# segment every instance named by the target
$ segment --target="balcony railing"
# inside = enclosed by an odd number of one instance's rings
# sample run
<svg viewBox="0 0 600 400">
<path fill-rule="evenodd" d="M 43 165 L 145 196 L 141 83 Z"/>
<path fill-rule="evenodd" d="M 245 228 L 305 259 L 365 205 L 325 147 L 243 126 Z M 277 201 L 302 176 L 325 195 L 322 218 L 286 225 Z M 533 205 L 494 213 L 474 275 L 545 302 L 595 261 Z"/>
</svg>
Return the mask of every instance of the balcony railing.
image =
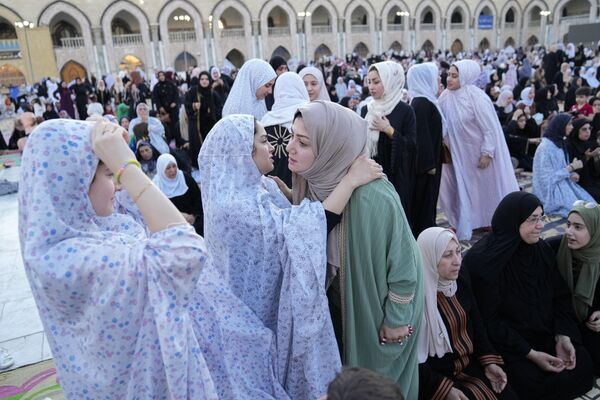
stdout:
<svg viewBox="0 0 600 400">
<path fill-rule="evenodd" d="M 221 37 L 224 38 L 241 38 L 245 37 L 245 29 L 243 28 L 227 28 L 221 30 Z"/>
<path fill-rule="evenodd" d="M 421 23 L 420 28 L 422 29 L 420 30 L 430 31 L 435 30 L 435 24 L 433 23 Z"/>
<path fill-rule="evenodd" d="M 590 20 L 588 15 L 573 15 L 571 16 L 561 17 L 559 22 L 563 22 L 573 24 L 580 24 L 589 23 Z"/>
<path fill-rule="evenodd" d="M 0 52 L 8 52 L 17 51 L 17 53 L 20 49 L 19 43 L 18 39 L 0 39 Z"/>
<path fill-rule="evenodd" d="M 387 30 L 390 31 L 403 31 L 404 29 L 404 25 L 402 24 L 388 24 L 387 26 Z"/>
<path fill-rule="evenodd" d="M 269 27 L 268 30 L 268 35 L 271 36 L 283 36 L 290 35 L 290 28 L 288 27 Z"/>
<path fill-rule="evenodd" d="M 313 25 L 312 28 L 312 33 L 314 34 L 331 33 L 332 31 L 332 27 L 329 25 Z"/>
<path fill-rule="evenodd" d="M 113 46 L 131 46 L 140 45 L 143 43 L 142 34 L 124 34 L 122 35 L 113 35 Z"/>
<path fill-rule="evenodd" d="M 453 30 L 461 30 L 465 29 L 465 23 L 461 23 L 463 22 L 459 23 L 451 23 L 450 25 L 450 29 Z"/>
<path fill-rule="evenodd" d="M 61 43 L 60 47 L 65 48 L 76 48 L 85 47 L 84 37 L 70 37 L 68 38 L 61 38 L 60 41 Z"/>
<path fill-rule="evenodd" d="M 507 29 L 512 29 L 516 28 L 516 23 L 514 22 L 505 22 L 504 26 L 506 30 Z"/>
<path fill-rule="evenodd" d="M 537 27 L 541 26 L 541 19 L 536 19 L 538 20 L 530 20 L 528 24 L 531 27 Z"/>
<path fill-rule="evenodd" d="M 169 32 L 169 41 L 172 42 L 195 42 L 196 40 L 196 35 L 195 31 L 172 31 L 174 32 Z"/>
<path fill-rule="evenodd" d="M 369 25 L 352 25 L 351 28 L 351 33 L 367 33 L 371 30 L 370 29 Z"/>
</svg>

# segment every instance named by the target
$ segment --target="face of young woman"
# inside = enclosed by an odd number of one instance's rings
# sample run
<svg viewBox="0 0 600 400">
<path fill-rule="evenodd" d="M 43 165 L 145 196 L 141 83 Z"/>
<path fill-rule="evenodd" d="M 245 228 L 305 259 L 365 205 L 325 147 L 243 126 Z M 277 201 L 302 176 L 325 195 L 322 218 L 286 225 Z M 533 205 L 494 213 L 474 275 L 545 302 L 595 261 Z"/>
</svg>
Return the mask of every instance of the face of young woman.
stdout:
<svg viewBox="0 0 600 400">
<path fill-rule="evenodd" d="M 140 146 L 139 151 L 140 155 L 143 160 L 148 161 L 152 159 L 152 150 L 150 147 L 146 146 Z"/>
<path fill-rule="evenodd" d="M 261 86 L 256 92 L 256 97 L 258 100 L 262 100 L 266 98 L 266 96 L 272 93 L 273 86 L 275 81 L 274 79 Z"/>
<path fill-rule="evenodd" d="M 368 86 L 370 94 L 375 100 L 379 100 L 383 98 L 384 93 L 384 89 L 385 90 L 377 70 L 372 70 L 368 73 L 367 78 Z"/>
<path fill-rule="evenodd" d="M 276 71 L 276 75 L 278 76 L 284 73 L 289 71 L 288 65 L 287 64 L 283 64 L 279 66 Z"/>
<path fill-rule="evenodd" d="M 210 83 L 209 79 L 207 75 L 204 74 L 200 76 L 199 81 L 200 86 L 204 88 L 208 87 Z"/>
<path fill-rule="evenodd" d="M 253 144 L 253 150 L 252 157 L 260 173 L 264 175 L 272 171 L 274 167 L 273 159 L 272 155 L 274 148 L 268 140 L 267 134 L 264 128 L 260 124 L 256 123 Z"/>
<path fill-rule="evenodd" d="M 454 240 L 451 240 L 448 245 L 443 254 L 438 264 L 438 270 L 439 278 L 443 280 L 456 280 L 459 274 L 462 260 L 461 249 L 461 245 Z"/>
<path fill-rule="evenodd" d="M 292 128 L 292 136 L 286 148 L 288 152 L 288 166 L 291 172 L 300 173 L 309 169 L 314 162 L 315 158 L 312 148 L 310 144 L 310 140 L 304 124 L 301 117 L 295 119 Z"/>
<path fill-rule="evenodd" d="M 460 88 L 459 73 L 458 69 L 454 66 L 451 66 L 448 72 L 447 79 L 447 84 L 446 86 L 448 90 L 456 90 Z"/>
<path fill-rule="evenodd" d="M 99 164 L 90 187 L 88 194 L 94 210 L 98 216 L 110 216 L 114 211 L 113 200 L 114 202 L 115 189 L 113 177 L 113 174 L 105 164 Z"/>
<path fill-rule="evenodd" d="M 568 218 L 567 223 L 567 227 L 565 232 L 567 239 L 567 243 L 568 247 L 572 250 L 577 250 L 582 248 L 588 244 L 590 240 L 590 234 L 586 226 L 584 221 L 578 213 L 571 213 Z"/>
<path fill-rule="evenodd" d="M 149 115 L 149 111 L 147 107 L 143 106 L 137 110 L 138 117 L 139 117 L 142 119 L 147 118 Z"/>
<path fill-rule="evenodd" d="M 519 129 L 524 129 L 526 125 L 527 120 L 526 116 L 520 116 L 517 121 Z"/>
<path fill-rule="evenodd" d="M 126 118 L 125 118 L 121 120 L 121 125 L 124 129 L 128 130 L 129 128 L 129 120 Z"/>
<path fill-rule="evenodd" d="M 540 238 L 541 232 L 544 226 L 543 215 L 543 211 L 541 207 L 537 207 L 533 212 L 520 226 L 519 231 L 521 238 L 525 243 L 530 244 L 534 244 L 538 242 Z"/>
<path fill-rule="evenodd" d="M 578 132 L 578 136 L 579 140 L 584 141 L 588 141 L 591 136 L 591 126 L 588 122 L 580 128 Z"/>
<path fill-rule="evenodd" d="M 319 94 L 320 90 L 320 85 L 318 79 L 312 75 L 308 74 L 303 77 L 303 80 L 306 88 L 309 95 L 310 101 L 312 101 L 316 100 Z"/>
<path fill-rule="evenodd" d="M 175 179 L 177 175 L 178 169 L 177 165 L 176 164 L 171 162 L 171 163 L 168 164 L 165 170 L 165 176 L 169 179 Z"/>
<path fill-rule="evenodd" d="M 568 136 L 569 136 L 573 129 L 573 124 L 570 122 L 566 125 L 565 130 L 565 135 Z"/>
</svg>

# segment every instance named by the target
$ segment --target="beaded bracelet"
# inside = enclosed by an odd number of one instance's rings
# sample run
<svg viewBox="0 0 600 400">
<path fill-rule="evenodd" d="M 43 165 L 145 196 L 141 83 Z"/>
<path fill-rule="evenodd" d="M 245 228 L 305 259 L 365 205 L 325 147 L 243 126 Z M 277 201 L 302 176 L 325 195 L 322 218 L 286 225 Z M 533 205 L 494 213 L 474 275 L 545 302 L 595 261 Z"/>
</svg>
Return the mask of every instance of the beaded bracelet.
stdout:
<svg viewBox="0 0 600 400">
<path fill-rule="evenodd" d="M 120 180 L 123 173 L 126 167 L 130 165 L 135 165 L 139 168 L 141 168 L 141 166 L 140 162 L 134 159 L 130 159 L 132 160 L 129 160 L 125 163 L 123 165 L 118 171 L 116 175 L 116 180 L 119 185 L 121 184 Z"/>
</svg>

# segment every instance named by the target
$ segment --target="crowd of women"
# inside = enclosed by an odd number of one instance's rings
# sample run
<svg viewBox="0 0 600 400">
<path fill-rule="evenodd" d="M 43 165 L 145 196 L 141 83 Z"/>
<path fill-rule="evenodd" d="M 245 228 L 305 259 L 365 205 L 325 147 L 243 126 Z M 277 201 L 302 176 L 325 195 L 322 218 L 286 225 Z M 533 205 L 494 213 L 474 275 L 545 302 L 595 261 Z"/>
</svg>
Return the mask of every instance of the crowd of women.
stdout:
<svg viewBox="0 0 600 400">
<path fill-rule="evenodd" d="M 526 75 L 536 61 L 532 54 L 505 52 L 484 68 L 481 58 L 453 60 L 440 53 L 435 63 L 419 58 L 376 61 L 367 67 L 336 64 L 329 69 L 311 65 L 291 73 L 284 59 L 246 61 L 233 81 L 217 71 L 191 70 L 189 91 L 180 94 L 169 73 L 158 73 L 150 107 L 145 100 L 125 100 L 115 108 L 131 114 L 118 120 L 110 114 L 112 99 L 96 90 L 85 110 L 91 122 L 60 118 L 27 127 L 14 144 L 24 148 L 19 200 L 19 226 L 24 264 L 67 398 L 141 398 L 316 399 L 334 390 L 355 381 L 338 374 L 343 366 L 366 368 L 386 377 L 369 397 L 420 399 L 571 399 L 588 391 L 600 369 L 600 208 L 593 198 L 598 149 L 594 127 L 600 117 L 600 102 L 593 100 L 595 83 L 588 71 L 572 83 L 558 64 L 565 96 L 576 84 L 576 103 L 571 113 L 558 113 L 565 106 L 540 79 Z M 547 241 L 540 239 L 546 213 L 568 216 L 566 235 Z M 551 49 L 540 61 L 536 74 L 574 56 Z M 533 169 L 533 194 L 518 190 L 516 168 Z M 470 239 L 474 229 L 490 231 L 466 253 L 463 269 L 461 240 Z M 452 228 L 436 228 L 437 199 Z M 514 91 L 520 93 L 521 103 L 513 104 Z M 23 122 L 36 116 L 24 114 Z"/>
</svg>

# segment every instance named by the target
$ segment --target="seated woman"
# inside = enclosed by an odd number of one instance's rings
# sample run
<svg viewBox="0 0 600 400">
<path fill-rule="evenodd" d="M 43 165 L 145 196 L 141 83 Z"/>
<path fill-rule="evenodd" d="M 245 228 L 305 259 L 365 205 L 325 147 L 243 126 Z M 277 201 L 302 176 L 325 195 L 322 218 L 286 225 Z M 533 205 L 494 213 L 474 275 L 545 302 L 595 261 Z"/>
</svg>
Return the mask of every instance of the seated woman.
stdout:
<svg viewBox="0 0 600 400">
<path fill-rule="evenodd" d="M 423 302 L 423 291 L 421 258 L 398 196 L 392 184 L 386 179 L 380 179 L 363 186 L 354 191 L 345 211 L 342 223 L 328 234 L 327 261 L 330 266 L 330 306 L 337 338 L 345 364 L 368 368 L 387 376 L 400 384 L 406 399 L 416 399 L 418 391 L 418 365 L 416 339 L 410 337 L 413 332 L 419 332 Z M 333 102 L 316 101 L 300 108 L 294 120 L 292 138 L 288 145 L 289 167 L 293 174 L 293 203 L 298 204 L 306 198 L 322 201 L 327 198 L 346 173 L 356 158 L 367 150 L 367 123 L 355 113 Z"/>
<path fill-rule="evenodd" d="M 47 334 L 62 388 L 68 399 L 100 398 L 111 399 L 134 398 L 213 399 L 288 399 L 275 377 L 272 362 L 273 336 L 228 289 L 218 277 L 206 277 L 208 255 L 204 242 L 185 221 L 180 213 L 135 164 L 133 154 L 123 139 L 125 131 L 116 125 L 59 119 L 45 122 L 32 133 L 23 155 L 19 197 L 19 222 L 22 257 L 35 300 Z M 149 234 L 128 215 L 114 213 L 115 194 L 113 172 L 122 187 L 131 197 L 143 215 Z M 201 318 L 194 318 L 189 309 L 201 311 Z"/>
<path fill-rule="evenodd" d="M 381 168 L 371 160 L 360 158 L 349 172 L 345 171 L 336 189 L 324 201 L 306 202 L 293 207 L 279 189 L 273 179 L 263 176 L 273 170 L 272 147 L 262 126 L 250 115 L 228 115 L 215 125 L 201 148 L 198 160 L 205 220 L 205 238 L 212 260 L 235 293 L 275 335 L 278 348 L 276 363 L 277 377 L 292 399 L 315 399 L 325 392 L 328 384 L 341 367 L 339 356 L 328 310 L 325 289 L 326 267 L 326 233 L 340 221 L 340 216 L 354 188 L 382 175 Z"/>
<path fill-rule="evenodd" d="M 587 201 L 593 201 L 592 196 L 576 183 L 581 179 L 577 171 L 583 167 L 583 161 L 575 158 L 571 162 L 568 153 L 566 139 L 573 129 L 571 122 L 571 116 L 563 113 L 556 116 L 552 119 L 544 132 L 542 140 L 535 154 L 533 162 L 533 192 L 544 205 L 546 214 L 556 214 L 566 217 L 573 202 L 579 199 Z"/>
<path fill-rule="evenodd" d="M 572 294 L 572 300 L 584 346 L 592 357 L 596 374 L 600 374 L 600 206 L 594 203 L 577 202 L 571 211 L 568 217 L 566 232 L 561 241 L 557 256 L 558 269 L 570 290 Z"/>
<path fill-rule="evenodd" d="M 201 195 L 198 185 L 190 175 L 178 169 L 178 165 L 176 160 L 171 154 L 162 154 L 158 159 L 156 163 L 156 174 L 153 179 L 154 183 L 175 206 L 181 213 L 183 217 L 189 224 L 193 225 L 197 233 L 203 235 L 203 213 Z"/>
<path fill-rule="evenodd" d="M 500 124 L 503 127 L 507 125 L 511 119 L 514 112 L 513 97 L 512 90 L 508 89 L 501 92 L 496 101 L 494 106 L 496 110 Z"/>
<path fill-rule="evenodd" d="M 567 146 L 570 159 L 577 158 L 583 162 L 583 167 L 577 171 L 580 177 L 578 184 L 594 198 L 596 202 L 600 201 L 600 148 L 597 142 L 595 135 L 592 135 L 592 127 L 591 122 L 583 118 L 579 118 L 573 122 L 573 130 L 569 136 Z"/>
<path fill-rule="evenodd" d="M 530 147 L 540 142 L 539 136 L 538 138 L 532 137 L 532 133 L 527 122 L 532 121 L 523 110 L 518 109 L 512 114 L 512 119 L 507 125 L 503 127 L 505 137 L 511 157 L 513 157 L 518 160 L 518 168 L 522 168 L 526 171 L 532 171 L 533 163 L 533 158 L 530 154 Z"/>
<path fill-rule="evenodd" d="M 169 153 L 170 151 L 169 147 L 165 139 L 165 130 L 163 125 L 159 119 L 149 115 L 149 106 L 144 102 L 140 102 L 136 108 L 137 117 L 132 119 L 129 123 L 128 128 L 130 139 L 135 141 L 136 137 L 134 133 L 134 129 L 136 125 L 143 122 L 148 124 L 148 134 L 151 144 L 162 154 Z M 135 150 L 135 146 L 133 146 L 131 150 Z"/>
<path fill-rule="evenodd" d="M 288 187 L 292 185 L 291 173 L 288 167 L 288 157 L 286 146 L 290 139 L 292 123 L 295 113 L 300 106 L 309 102 L 309 96 L 302 80 L 296 73 L 290 72 L 286 72 L 277 78 L 277 84 L 274 90 L 274 103 L 271 110 L 260 121 L 268 135 L 269 141 L 274 148 L 273 157 L 274 169 L 268 174 L 279 177 Z"/>
<path fill-rule="evenodd" d="M 459 274 L 461 269 L 461 246 L 455 234 L 448 229 L 433 227 L 427 229 L 420 234 L 417 241 L 423 260 L 425 283 L 425 308 L 422 327 L 419 338 L 419 385 L 419 398 L 426 399 L 466 398 L 471 399 L 517 399 L 516 395 L 508 385 L 506 375 L 500 366 L 504 362 L 490 343 L 467 278 L 464 274 Z"/>
<path fill-rule="evenodd" d="M 143 171 L 151 180 L 156 174 L 156 162 L 160 154 L 149 142 L 141 140 L 137 142 L 136 158 L 140 163 Z"/>
<path fill-rule="evenodd" d="M 498 206 L 492 220 L 492 231 L 473 246 L 465 256 L 463 264 L 472 277 L 472 286 L 484 324 L 492 344 L 503 358 L 508 379 L 520 399 L 572 399 L 589 391 L 593 385 L 592 362 L 588 353 L 582 345 L 580 335 L 573 315 L 569 292 L 556 267 L 553 250 L 540 236 L 544 223 L 544 211 L 542 203 L 535 195 L 525 192 L 513 192 L 505 197 Z"/>
</svg>

